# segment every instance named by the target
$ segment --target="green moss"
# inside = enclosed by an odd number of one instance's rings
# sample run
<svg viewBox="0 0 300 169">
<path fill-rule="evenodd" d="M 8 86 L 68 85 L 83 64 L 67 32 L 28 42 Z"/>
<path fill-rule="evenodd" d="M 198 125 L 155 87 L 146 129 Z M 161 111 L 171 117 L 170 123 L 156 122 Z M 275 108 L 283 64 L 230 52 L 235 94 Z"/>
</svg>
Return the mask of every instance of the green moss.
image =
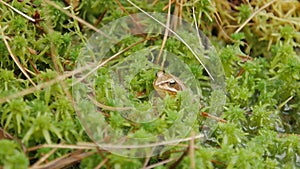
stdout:
<svg viewBox="0 0 300 169">
<path fill-rule="evenodd" d="M 1 140 L 0 141 L 0 165 L 6 168 L 12 169 L 25 168 L 23 169 L 28 168 L 29 162 L 28 158 L 26 156 L 21 150 L 17 143 L 13 141 L 3 139 Z"/>
<path fill-rule="evenodd" d="M 236 1 L 195 1 L 184 2 L 181 15 L 184 19 L 194 24 L 192 9 L 194 7 L 198 27 L 205 33 L 216 47 L 226 75 L 226 104 L 221 117 L 226 120 L 227 124 L 218 124 L 206 142 L 195 140 L 194 155 L 189 150 L 178 163 L 176 168 L 190 168 L 193 161 L 198 168 L 296 168 L 300 166 L 299 160 L 300 148 L 299 136 L 300 132 L 300 102 L 299 15 L 299 2 L 295 1 L 284 2 L 274 1 L 271 5 L 257 13 L 239 32 L 235 33 L 239 26 L 255 12 L 269 1 L 243 3 Z M 31 1 L 19 1 L 15 0 L 6 2 L 30 17 L 39 17 L 40 21 L 33 23 L 0 2 L 0 128 L 22 142 L 10 141 L 0 138 L 0 168 L 27 168 L 50 152 L 53 148 L 43 148 L 24 154 L 21 149 L 21 145 L 28 148 L 42 144 L 57 143 L 75 144 L 81 141 L 91 141 L 81 124 L 73 103 L 68 94 L 75 87 L 71 78 L 36 91 L 13 60 L 3 40 L 5 38 L 8 42 L 12 52 L 36 84 L 45 84 L 62 74 L 75 69 L 82 51 L 88 39 L 94 32 L 82 24 L 50 5 L 39 0 Z M 174 98 L 167 96 L 160 104 L 163 113 L 154 122 L 139 124 L 126 120 L 121 112 L 98 108 L 105 116 L 102 120 L 108 123 L 110 127 L 133 137 L 146 138 L 162 132 L 176 122 L 177 114 L 183 109 L 193 113 L 198 107 L 184 105 L 188 102 L 192 104 L 192 99 L 183 93 Z M 130 55 L 147 47 L 161 45 L 164 36 L 153 34 L 151 35 L 140 35 L 124 39 L 110 49 L 105 57 L 109 57 L 130 45 L 147 37 L 145 41 L 127 51 L 98 70 L 92 86 L 82 87 L 82 91 L 93 88 L 97 101 L 111 107 L 119 106 L 118 101 L 114 99 L 113 95 L 124 96 L 124 91 L 121 87 L 114 90 L 110 88 L 113 83 L 110 75 L 111 71 L 123 71 L 127 64 L 120 64 Z M 120 0 L 121 8 L 116 1 L 80 1 L 77 7 L 66 10 L 99 27 L 116 19 L 139 11 L 124 0 Z M 152 84 L 159 66 L 153 67 L 147 65 L 148 60 L 136 57 L 127 63 L 134 63 L 137 68 L 144 68 L 141 73 L 126 76 L 129 86 L 130 95 L 128 97 L 134 108 L 145 112 L 153 100 L 148 99 L 154 90 Z M 208 109 L 207 97 L 211 91 L 209 77 L 185 45 L 174 38 L 169 38 L 164 49 L 173 53 L 190 68 L 191 72 L 199 82 L 199 88 L 203 89 L 202 93 L 203 111 Z M 71 167 L 88 168 L 95 167 L 104 160 L 108 160 L 104 164 L 105 168 L 142 168 L 146 159 L 124 158 L 105 151 L 83 159 L 80 163 Z M 150 158 L 147 165 L 155 164 L 173 157 L 177 159 L 183 153 L 190 142 L 184 142 L 164 153 Z M 168 12 L 164 8 L 169 1 L 150 2 L 145 0 L 134 2 L 148 12 Z M 76 150 L 72 149 L 58 149 L 45 161 L 56 159 Z M 70 5 L 65 1 L 51 1 L 64 8 Z M 168 168 L 177 162 L 173 161 L 156 168 Z M 202 119 L 192 127 L 202 129 Z M 175 12 L 176 7 L 173 3 L 171 13 Z M 93 111 L 92 107 L 86 105 L 85 109 Z M 14 99 L 6 99 L 13 96 L 19 96 Z M 84 104 L 89 104 L 86 98 Z M 89 118 L 96 120 L 94 116 Z"/>
</svg>

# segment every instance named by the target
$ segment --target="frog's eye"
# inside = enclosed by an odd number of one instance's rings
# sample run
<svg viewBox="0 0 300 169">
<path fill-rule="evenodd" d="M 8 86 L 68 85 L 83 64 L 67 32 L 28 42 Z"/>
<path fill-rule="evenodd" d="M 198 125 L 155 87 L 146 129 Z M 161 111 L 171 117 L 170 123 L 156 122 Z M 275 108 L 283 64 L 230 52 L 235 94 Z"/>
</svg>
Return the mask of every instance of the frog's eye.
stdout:
<svg viewBox="0 0 300 169">
<path fill-rule="evenodd" d="M 172 87 L 174 87 L 176 85 L 176 81 L 173 79 L 172 78 L 169 82 L 169 86 Z"/>
</svg>

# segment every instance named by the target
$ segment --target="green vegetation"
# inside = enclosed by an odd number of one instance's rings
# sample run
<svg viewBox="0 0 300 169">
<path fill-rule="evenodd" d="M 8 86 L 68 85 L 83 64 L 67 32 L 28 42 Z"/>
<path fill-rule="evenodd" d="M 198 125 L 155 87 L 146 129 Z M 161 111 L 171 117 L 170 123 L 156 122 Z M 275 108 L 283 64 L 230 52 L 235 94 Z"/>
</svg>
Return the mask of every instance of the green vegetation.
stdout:
<svg viewBox="0 0 300 169">
<path fill-rule="evenodd" d="M 81 119 L 76 113 L 74 106 L 72 89 L 87 90 L 86 86 L 74 85 L 72 78 L 81 53 L 81 49 L 85 47 L 89 38 L 95 31 L 91 26 L 99 28 L 121 17 L 140 12 L 125 0 L 94 0 L 84 1 L 12 0 L 0 1 L 0 168 L 64 168 L 141 168 L 145 166 L 164 168 L 300 168 L 300 162 L 300 2 L 296 0 L 284 1 L 254 1 L 243 3 L 239 1 L 195 0 L 191 1 L 175 0 L 171 7 L 171 14 L 177 15 L 194 24 L 193 9 L 199 28 L 210 40 L 215 47 L 222 62 L 226 77 L 226 104 L 221 116 L 226 122 L 211 121 L 217 125 L 206 141 L 195 139 L 183 142 L 164 152 L 150 158 L 127 158 L 96 148 L 89 136 L 99 131 L 88 131 L 83 128 Z M 149 64 L 147 59 L 139 58 L 128 62 L 128 56 L 147 47 L 163 45 L 163 35 L 151 34 L 153 35 L 137 35 L 124 39 L 116 45 L 109 49 L 107 58 L 131 45 L 136 44 L 98 70 L 92 86 L 96 100 L 102 104 L 103 119 L 88 117 L 92 120 L 107 122 L 109 127 L 131 137 L 148 138 L 177 123 L 177 114 L 198 111 L 198 105 L 190 106 L 192 100 L 186 92 L 180 92 L 175 98 L 168 95 L 164 99 L 150 100 L 154 90 L 152 84 L 159 66 Z M 197 87 L 202 88 L 201 102 L 204 111 L 213 106 L 208 104 L 211 91 L 209 77 L 185 45 L 170 37 L 163 48 L 177 55 L 180 60 L 185 63 L 197 80 Z M 108 73 L 127 70 L 128 76 L 124 80 L 130 87 L 128 101 L 123 105 L 123 98 L 115 99 L 115 95 L 121 96 L 124 91 L 120 88 L 109 89 L 112 83 Z M 163 112 L 156 122 L 137 124 L 125 118 L 139 118 L 138 113 L 147 111 L 152 102 L 157 104 L 157 110 Z M 168 13 L 168 1 L 132 1 L 147 12 Z M 197 122 L 191 126 L 194 130 L 186 136 L 192 138 L 197 135 L 206 118 L 197 113 Z M 114 107 L 125 107 L 129 105 L 137 110 L 134 117 L 110 109 Z M 135 70 L 127 67 L 126 63 L 131 63 L 138 67 L 145 67 L 144 71 L 132 74 Z M 93 110 L 87 101 L 81 103 L 86 110 Z M 177 126 L 173 133 L 186 131 L 184 127 Z M 82 22 L 71 15 L 80 17 L 91 25 Z M 182 120 L 190 121 L 192 117 L 187 117 Z M 32 17 L 34 21 L 24 16 Z M 22 11 L 23 15 L 16 11 Z"/>
</svg>

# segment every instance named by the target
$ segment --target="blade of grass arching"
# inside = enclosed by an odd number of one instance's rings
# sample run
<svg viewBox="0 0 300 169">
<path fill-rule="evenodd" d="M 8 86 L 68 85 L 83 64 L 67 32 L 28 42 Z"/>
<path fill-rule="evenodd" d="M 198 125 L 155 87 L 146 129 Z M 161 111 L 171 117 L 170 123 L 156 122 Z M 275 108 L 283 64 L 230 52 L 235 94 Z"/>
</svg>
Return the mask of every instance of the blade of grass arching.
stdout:
<svg viewBox="0 0 300 169">
<path fill-rule="evenodd" d="M 20 62 L 18 58 L 14 55 L 9 44 L 7 40 L 8 37 L 6 35 L 5 37 L 4 30 L 1 32 L 2 38 L 9 53 L 13 60 L 19 68 L 21 71 L 25 76 L 32 84 L 32 85 L 36 87 L 36 84 L 35 84 L 27 73 L 23 66 Z M 0 28 L 1 30 L 1 25 Z"/>
<path fill-rule="evenodd" d="M 172 33 L 189 49 L 198 61 L 203 67 L 212 80 L 214 80 L 214 78 L 204 64 L 197 55 L 190 45 L 179 35 L 170 28 L 148 13 L 139 7 L 131 1 L 129 0 L 127 0 L 128 2 L 143 13 L 158 23 L 162 26 L 169 30 Z"/>
</svg>

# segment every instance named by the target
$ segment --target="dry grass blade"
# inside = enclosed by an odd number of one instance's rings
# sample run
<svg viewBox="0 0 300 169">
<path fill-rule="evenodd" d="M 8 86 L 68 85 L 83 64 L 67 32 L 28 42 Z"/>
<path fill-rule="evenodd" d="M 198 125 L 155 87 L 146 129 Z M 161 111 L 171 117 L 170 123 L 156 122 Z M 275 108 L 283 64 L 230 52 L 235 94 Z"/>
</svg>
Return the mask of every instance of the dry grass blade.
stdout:
<svg viewBox="0 0 300 169">
<path fill-rule="evenodd" d="M 119 6 L 123 12 L 124 12 L 128 15 L 130 15 L 130 14 L 124 7 L 120 2 L 119 0 L 115 0 L 115 1 Z M 129 17 L 133 18 L 130 16 L 129 16 Z"/>
<path fill-rule="evenodd" d="M 2 38 L 9 53 L 12 58 L 22 72 L 25 76 L 31 83 L 32 85 L 36 87 L 36 84 L 35 84 L 27 73 L 23 66 L 20 62 L 19 60 L 13 53 L 7 40 L 8 38 L 5 36 L 4 31 L 4 30 L 0 33 L 2 34 Z M 1 30 L 1 25 L 0 28 Z"/>
<path fill-rule="evenodd" d="M 15 138 L 13 136 L 8 133 L 4 130 L 2 130 L 4 129 L 0 127 L 0 140 L 4 139 L 8 139 L 12 140 Z"/>
<path fill-rule="evenodd" d="M 199 43 L 198 41 L 198 43 L 201 44 L 202 43 L 201 40 L 200 34 L 198 32 L 199 32 L 197 20 L 196 18 L 194 6 L 193 5 L 192 10 L 193 17 L 195 24 L 195 28 L 197 31 L 197 35 Z"/>
<path fill-rule="evenodd" d="M 169 9 L 170 3 L 169 4 L 164 6 L 162 10 L 165 11 L 167 9 Z M 172 4 L 177 0 L 172 0 L 171 3 Z"/>
<path fill-rule="evenodd" d="M 170 159 L 165 160 L 155 164 L 145 167 L 144 169 L 150 169 L 163 165 L 173 161 L 177 159 L 174 158 L 170 158 Z"/>
<path fill-rule="evenodd" d="M 227 123 L 227 121 L 223 119 L 216 116 L 210 114 L 206 112 L 200 112 L 200 114 L 201 116 L 210 118 L 219 122 L 226 123 Z"/>
<path fill-rule="evenodd" d="M 108 158 L 106 158 L 100 162 L 94 169 L 98 169 L 102 168 L 102 167 L 106 162 L 107 164 Z"/>
<path fill-rule="evenodd" d="M 43 163 L 45 161 L 53 154 L 57 151 L 57 148 L 55 148 L 53 149 L 41 158 L 30 167 L 33 168 L 37 167 Z"/>
<path fill-rule="evenodd" d="M 195 169 L 196 168 L 195 157 L 195 139 L 191 139 L 190 142 L 189 153 L 190 157 L 191 169 Z M 192 132 L 192 138 L 194 138 L 195 134 L 196 133 Z"/>
<path fill-rule="evenodd" d="M 223 33 L 225 38 L 231 40 L 229 41 L 234 42 L 234 40 L 227 34 L 222 25 L 223 25 L 222 20 L 218 12 L 219 11 L 215 11 L 214 16 L 216 23 L 220 29 L 222 33 Z"/>
<path fill-rule="evenodd" d="M 276 1 L 278 0 L 273 0 L 269 2 L 256 11 L 242 24 L 235 32 L 236 33 L 240 32 L 252 18 L 256 17 L 254 16 L 256 15 L 261 11 L 269 6 Z"/>
<path fill-rule="evenodd" d="M 147 156 L 145 159 L 144 163 L 143 164 L 143 169 L 145 169 L 146 168 L 148 163 L 149 163 L 151 156 Z"/>
<path fill-rule="evenodd" d="M 30 169 L 57 169 L 66 168 L 66 167 L 79 162 L 83 159 L 96 153 L 97 152 L 82 152 L 82 150 L 80 150 L 69 154 L 67 154 L 52 161 L 48 162 L 48 163 L 43 165 L 35 166 L 30 167 Z"/>
<path fill-rule="evenodd" d="M 201 134 L 194 136 L 175 140 L 165 141 L 150 144 L 140 145 L 103 145 L 99 148 L 110 149 L 129 149 L 144 148 L 148 148 L 160 146 L 165 145 L 176 145 L 180 143 L 180 142 L 184 142 L 189 141 L 193 139 L 195 140 L 198 139 L 203 139 L 205 136 L 202 134 Z M 94 143 L 88 143 L 82 144 L 84 143 L 79 143 L 76 145 L 72 145 L 54 144 L 47 144 L 41 145 L 34 147 L 28 149 L 27 151 L 34 151 L 41 148 L 54 148 L 73 149 L 95 149 L 100 147 Z"/>
<path fill-rule="evenodd" d="M 165 29 L 165 32 L 161 47 L 159 53 L 157 57 L 156 64 L 158 64 L 160 60 L 161 54 L 162 56 L 163 49 L 166 43 L 168 36 L 169 32 L 168 29 Z M 171 0 L 169 0 L 169 5 L 167 6 L 169 6 L 168 10 L 168 14 L 166 26 L 169 27 L 170 25 L 170 18 L 171 4 L 172 4 Z M 161 70 L 163 70 L 164 64 L 164 62 L 162 62 L 161 66 Z"/>
<path fill-rule="evenodd" d="M 143 164 L 143 169 L 145 169 L 147 166 L 150 160 L 153 155 L 153 153 L 155 150 L 155 149 L 154 147 L 148 155 L 147 155 Z"/>
<path fill-rule="evenodd" d="M 175 145 L 181 142 L 191 141 L 189 140 L 194 139 L 203 139 L 205 136 L 203 134 L 199 134 L 193 138 L 189 137 L 175 140 L 163 141 L 155 143 L 148 144 L 142 145 L 103 145 L 103 148 L 108 149 L 131 149 L 144 148 L 148 148 L 160 146 L 167 145 Z"/>
<path fill-rule="evenodd" d="M 27 149 L 27 152 L 35 151 L 41 148 L 55 148 L 68 149 L 72 149 L 89 150 L 93 150 L 99 148 L 97 147 L 99 146 L 94 143 L 83 143 L 81 142 L 76 145 L 72 145 L 56 144 L 46 144 L 40 145 Z"/>
<path fill-rule="evenodd" d="M 169 167 L 170 169 L 177 168 L 177 167 L 184 158 L 188 153 L 188 151 L 190 147 L 191 146 L 187 147 L 187 148 L 179 158 Z"/>
<path fill-rule="evenodd" d="M 10 8 L 14 11 L 22 16 L 27 19 L 33 22 L 37 21 L 36 20 L 25 14 L 12 6 L 5 2 L 1 0 L 0 1 L 0 2 L 4 4 L 6 6 Z"/>
</svg>

